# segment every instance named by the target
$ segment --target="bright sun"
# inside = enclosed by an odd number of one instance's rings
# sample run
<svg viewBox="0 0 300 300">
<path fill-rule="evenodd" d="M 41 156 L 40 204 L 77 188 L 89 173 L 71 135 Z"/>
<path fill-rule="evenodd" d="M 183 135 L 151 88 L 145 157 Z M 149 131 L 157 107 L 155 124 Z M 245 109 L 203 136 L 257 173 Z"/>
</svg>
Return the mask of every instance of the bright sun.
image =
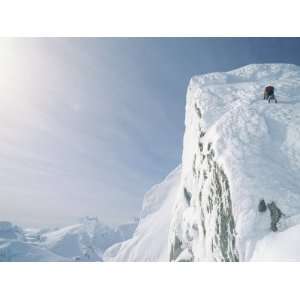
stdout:
<svg viewBox="0 0 300 300">
<path fill-rule="evenodd" d="M 19 109 L 24 109 L 25 105 L 25 102 L 28 102 L 28 96 L 26 92 L 28 86 L 30 75 L 30 68 L 25 69 L 25 63 L 28 64 L 28 59 L 22 52 L 23 50 L 18 43 L 16 39 L 10 38 L 0 38 L 0 96 L 1 100 L 0 111 L 2 116 L 2 112 L 7 115 L 13 116 L 13 114 L 18 114 Z M 26 107 L 31 104 L 26 103 Z"/>
</svg>

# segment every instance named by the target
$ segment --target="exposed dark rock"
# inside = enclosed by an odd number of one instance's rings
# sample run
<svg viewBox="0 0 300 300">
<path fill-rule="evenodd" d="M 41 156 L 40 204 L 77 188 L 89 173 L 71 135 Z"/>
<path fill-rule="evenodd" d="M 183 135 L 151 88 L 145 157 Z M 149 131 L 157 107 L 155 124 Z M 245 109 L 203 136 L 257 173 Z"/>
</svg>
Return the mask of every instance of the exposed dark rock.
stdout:
<svg viewBox="0 0 300 300">
<path fill-rule="evenodd" d="M 197 165 L 195 157 L 193 163 L 193 172 L 195 179 L 199 179 L 200 189 L 196 205 L 200 206 L 200 221 L 196 232 L 193 224 L 192 229 L 194 231 L 181 233 L 183 236 L 176 236 L 172 241 L 170 253 L 170 260 L 175 261 L 182 251 L 186 251 L 190 247 L 193 242 L 194 237 L 200 230 L 207 245 L 211 245 L 212 259 L 216 261 L 239 261 L 239 255 L 236 246 L 236 237 L 235 222 L 233 214 L 229 181 L 224 170 L 215 159 L 215 153 L 212 144 L 206 144 L 201 141 L 198 145 L 201 152 L 200 160 Z M 184 196 L 184 200 L 190 207 L 192 199 L 192 195 L 185 186 L 183 190 Z M 209 236 L 206 226 L 214 226 L 214 234 Z M 204 188 L 208 192 L 205 196 L 201 194 Z M 195 178 L 200 171 L 202 176 Z"/>
<path fill-rule="evenodd" d="M 207 148 L 208 152 L 211 148 L 212 144 L 211 141 L 209 144 L 208 142 Z"/>
<path fill-rule="evenodd" d="M 230 189 L 228 180 L 226 175 L 223 169 L 214 161 L 213 168 L 212 188 L 215 192 L 210 191 L 210 195 L 208 197 L 208 201 L 211 202 L 212 201 L 213 210 L 217 210 L 216 229 L 216 235 L 212 241 L 213 245 L 212 246 L 213 252 L 217 251 L 220 252 L 221 256 L 219 259 L 222 261 L 239 261 L 238 254 L 235 247 L 235 224 L 232 211 Z"/>
<path fill-rule="evenodd" d="M 203 152 L 203 145 L 200 141 L 199 144 L 198 143 L 200 151 Z"/>
<path fill-rule="evenodd" d="M 195 103 L 195 109 L 197 113 L 197 114 L 201 120 L 202 117 L 202 114 L 200 109 Z"/>
<path fill-rule="evenodd" d="M 192 227 L 193 230 L 197 232 L 199 231 L 198 225 L 197 224 L 193 224 Z"/>
<path fill-rule="evenodd" d="M 193 165 L 193 175 L 195 176 L 197 172 L 196 171 L 196 154 L 194 154 Z"/>
<path fill-rule="evenodd" d="M 202 200 L 202 192 L 200 190 L 199 195 L 199 200 L 201 206 Z"/>
<path fill-rule="evenodd" d="M 174 244 L 172 244 L 171 249 L 170 257 L 170 261 L 175 261 L 178 256 L 179 256 L 183 249 L 182 248 L 182 243 L 180 239 L 176 236 L 175 235 Z"/>
<path fill-rule="evenodd" d="M 261 212 L 265 212 L 267 210 L 267 206 L 264 200 L 265 199 L 261 199 L 258 206 L 258 211 Z"/>
<path fill-rule="evenodd" d="M 210 164 L 210 161 L 212 161 L 215 155 L 215 154 L 213 150 L 212 148 L 211 150 L 207 155 L 207 157 Z"/>
<path fill-rule="evenodd" d="M 187 229 L 185 233 L 186 238 L 188 241 L 192 241 L 193 240 L 193 236 L 191 236 L 189 231 Z"/>
<path fill-rule="evenodd" d="M 271 202 L 271 203 L 267 205 L 268 208 L 270 212 L 271 222 L 271 230 L 274 232 L 278 231 L 277 225 L 279 221 L 282 216 L 282 213 L 280 209 L 276 206 L 275 202 Z"/>
<path fill-rule="evenodd" d="M 182 258 L 177 261 L 179 262 L 193 262 L 194 261 L 194 257 L 192 252 L 189 248 L 188 252 L 190 256 L 191 257 L 186 258 Z"/>
<path fill-rule="evenodd" d="M 201 220 L 201 225 L 204 238 L 206 235 L 206 231 L 204 219 Z"/>
<path fill-rule="evenodd" d="M 189 207 L 191 203 L 191 201 L 192 195 L 184 186 L 184 196 L 188 205 Z"/>
</svg>

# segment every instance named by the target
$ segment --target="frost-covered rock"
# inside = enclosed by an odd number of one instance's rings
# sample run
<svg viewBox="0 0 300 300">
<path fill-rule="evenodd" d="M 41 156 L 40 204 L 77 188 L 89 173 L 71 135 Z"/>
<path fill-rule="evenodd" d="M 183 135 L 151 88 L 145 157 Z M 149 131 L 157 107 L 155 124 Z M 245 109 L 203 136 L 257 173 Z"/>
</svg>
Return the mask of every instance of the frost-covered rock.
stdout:
<svg viewBox="0 0 300 300">
<path fill-rule="evenodd" d="M 105 260 L 128 261 L 168 260 L 175 261 L 238 261 L 261 260 L 300 260 L 299 250 L 300 220 L 300 68 L 294 65 L 284 64 L 261 64 L 248 66 L 228 72 L 207 74 L 193 77 L 190 82 L 187 93 L 186 114 L 182 161 L 182 170 L 178 169 L 174 172 L 162 183 L 153 188 L 145 197 L 141 219 L 133 238 L 123 243 L 116 244 L 108 249 L 104 255 Z M 264 87 L 273 84 L 278 102 L 269 104 L 263 98 Z M 165 244 L 168 239 L 168 250 Z"/>
<path fill-rule="evenodd" d="M 300 68 L 294 65 L 280 64 L 251 65 L 226 73 L 216 73 L 193 77 L 188 88 L 186 110 L 186 127 L 183 150 L 181 183 L 170 230 L 169 242 L 170 260 L 183 260 L 200 261 L 204 260 L 223 261 L 240 261 L 268 259 L 268 252 L 271 258 L 282 257 L 292 260 L 300 256 L 293 257 L 294 240 L 286 238 L 300 234 L 299 225 L 292 230 L 290 226 L 298 225 L 300 209 Z M 261 98 L 264 88 L 268 84 L 274 85 L 279 104 L 269 104 Z M 262 198 L 266 205 L 266 211 L 258 211 Z M 292 231 L 292 235 L 284 234 L 282 230 L 286 232 Z M 282 256 L 276 253 L 275 246 Z M 281 242 L 286 245 L 280 247 Z"/>
</svg>

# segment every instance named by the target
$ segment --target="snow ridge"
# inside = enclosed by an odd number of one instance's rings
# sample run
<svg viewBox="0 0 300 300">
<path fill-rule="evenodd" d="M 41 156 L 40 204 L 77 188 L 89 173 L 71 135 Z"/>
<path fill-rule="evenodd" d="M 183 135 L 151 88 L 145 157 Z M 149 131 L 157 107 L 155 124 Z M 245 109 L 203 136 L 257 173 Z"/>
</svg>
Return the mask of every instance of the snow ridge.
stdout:
<svg viewBox="0 0 300 300">
<path fill-rule="evenodd" d="M 300 226 L 300 67 L 289 64 L 253 64 L 228 72 L 206 74 L 193 77 L 188 85 L 182 160 L 182 166 L 168 176 L 166 180 L 146 194 L 140 222 L 132 238 L 125 242 L 114 245 L 104 253 L 104 260 L 129 261 L 167 260 L 174 261 L 228 261 L 273 260 L 300 261 L 299 243 Z M 273 84 L 278 103 L 268 103 L 263 98 L 264 87 Z"/>
<path fill-rule="evenodd" d="M 264 64 L 260 65 L 251 65 L 225 73 L 216 73 L 193 77 L 190 82 L 187 95 L 184 145 L 182 163 L 182 174 L 178 197 L 176 201 L 173 218 L 171 223 L 169 241 L 170 260 L 185 261 L 201 261 L 205 260 L 222 261 L 232 261 L 259 260 L 262 254 L 265 260 L 271 250 L 265 240 L 272 242 L 271 237 L 276 237 L 277 244 L 282 231 L 299 221 L 300 207 L 299 167 L 300 166 L 300 68 L 294 65 L 280 64 Z M 261 98 L 264 88 L 268 84 L 275 86 L 279 104 L 269 104 Z M 266 212 L 259 212 L 257 208 L 262 200 L 266 203 Z M 269 256 L 280 261 L 280 257 Z M 259 249 L 260 256 L 255 252 Z"/>
</svg>

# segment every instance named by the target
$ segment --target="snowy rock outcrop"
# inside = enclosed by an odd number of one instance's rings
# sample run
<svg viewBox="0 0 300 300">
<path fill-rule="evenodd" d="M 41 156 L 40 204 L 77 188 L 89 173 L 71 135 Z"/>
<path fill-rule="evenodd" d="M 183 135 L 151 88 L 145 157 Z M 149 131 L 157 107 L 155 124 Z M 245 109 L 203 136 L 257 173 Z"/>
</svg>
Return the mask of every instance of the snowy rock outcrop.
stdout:
<svg viewBox="0 0 300 300">
<path fill-rule="evenodd" d="M 104 260 L 129 261 L 167 260 L 172 261 L 205 261 L 300 260 L 300 93 L 300 67 L 287 64 L 259 64 L 246 66 L 229 72 L 208 74 L 193 77 L 188 87 L 182 161 L 182 166 L 168 176 L 166 180 L 146 194 L 141 219 L 133 238 L 123 243 L 115 244 L 104 253 Z M 263 98 L 264 87 L 273 84 L 278 102 L 269 104 Z"/>
<path fill-rule="evenodd" d="M 294 65 L 278 64 L 251 65 L 226 73 L 213 73 L 192 78 L 188 88 L 186 110 L 186 129 L 184 139 L 181 182 L 170 229 L 169 243 L 170 261 L 239 261 L 260 260 L 300 260 L 300 252 L 294 251 L 298 246 L 294 245 L 295 236 L 299 236 L 300 210 L 300 68 Z M 274 85 L 279 103 L 268 103 L 261 98 L 265 85 Z"/>
</svg>

